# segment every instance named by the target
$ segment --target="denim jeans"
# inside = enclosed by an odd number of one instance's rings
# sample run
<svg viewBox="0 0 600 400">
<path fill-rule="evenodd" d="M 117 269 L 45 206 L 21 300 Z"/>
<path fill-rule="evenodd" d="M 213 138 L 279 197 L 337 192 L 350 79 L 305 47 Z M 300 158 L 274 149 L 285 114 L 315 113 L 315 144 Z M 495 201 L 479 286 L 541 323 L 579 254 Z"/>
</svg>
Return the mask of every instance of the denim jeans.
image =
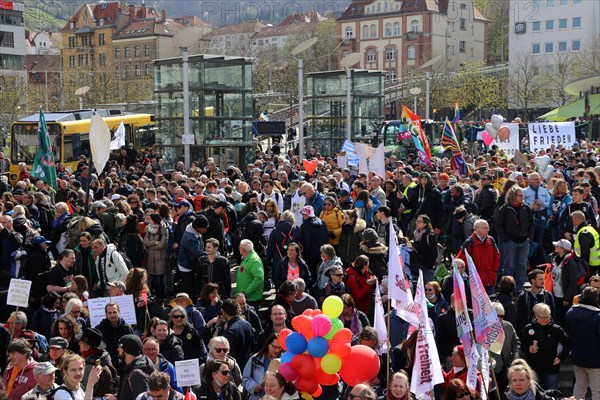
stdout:
<svg viewBox="0 0 600 400">
<path fill-rule="evenodd" d="M 425 268 L 420 269 L 423 271 L 423 282 L 424 286 L 427 282 L 430 282 L 434 280 L 434 277 L 435 269 Z M 418 281 L 418 277 L 416 277 L 417 279 Z"/>
<path fill-rule="evenodd" d="M 538 373 L 538 382 L 542 388 L 542 389 L 547 390 L 558 390 L 559 380 L 559 373 L 554 373 L 548 374 Z"/>
<path fill-rule="evenodd" d="M 504 262 L 502 266 L 503 274 L 506 275 L 511 275 L 515 278 L 516 284 L 515 291 L 520 292 L 523 288 L 525 282 L 527 270 L 529 247 L 529 240 L 519 243 L 512 241 L 504 242 L 503 250 Z"/>
</svg>

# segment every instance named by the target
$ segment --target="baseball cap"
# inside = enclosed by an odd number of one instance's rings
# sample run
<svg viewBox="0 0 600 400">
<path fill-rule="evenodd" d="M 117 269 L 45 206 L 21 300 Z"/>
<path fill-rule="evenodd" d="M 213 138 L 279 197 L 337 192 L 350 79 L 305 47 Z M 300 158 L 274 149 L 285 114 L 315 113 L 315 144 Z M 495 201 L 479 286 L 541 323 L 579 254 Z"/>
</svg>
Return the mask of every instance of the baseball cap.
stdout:
<svg viewBox="0 0 600 400">
<path fill-rule="evenodd" d="M 106 204 L 104 202 L 100 201 L 96 201 L 94 202 L 93 202 L 90 208 L 93 210 L 100 208 L 106 208 Z"/>
<path fill-rule="evenodd" d="M 35 366 L 33 371 L 34 375 L 48 375 L 59 369 L 57 369 L 49 362 L 40 362 Z"/>
<path fill-rule="evenodd" d="M 350 194 L 347 190 L 343 189 L 339 191 L 339 196 L 342 197 L 349 196 Z"/>
<path fill-rule="evenodd" d="M 553 242 L 552 243 L 553 245 L 557 247 L 561 247 L 566 250 L 569 251 L 571 251 L 572 247 L 571 243 L 568 240 L 564 239 L 560 239 L 559 241 Z"/>
<path fill-rule="evenodd" d="M 52 241 L 48 241 L 44 236 L 36 236 L 32 241 L 33 244 L 35 245 L 39 245 L 43 243 L 50 244 L 51 242 Z"/>
<path fill-rule="evenodd" d="M 191 208 L 191 204 L 186 200 L 182 199 L 183 200 L 179 200 L 176 204 L 175 207 L 179 207 L 183 206 L 186 207 Z"/>
</svg>

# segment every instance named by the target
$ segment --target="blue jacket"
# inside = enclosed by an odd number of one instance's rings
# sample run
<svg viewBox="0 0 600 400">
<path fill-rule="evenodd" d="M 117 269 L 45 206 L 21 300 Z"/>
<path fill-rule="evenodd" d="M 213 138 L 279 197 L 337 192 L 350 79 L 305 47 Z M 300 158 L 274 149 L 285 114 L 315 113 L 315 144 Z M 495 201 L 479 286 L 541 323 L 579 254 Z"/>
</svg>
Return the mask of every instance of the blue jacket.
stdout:
<svg viewBox="0 0 600 400">
<path fill-rule="evenodd" d="M 600 368 L 600 308 L 582 304 L 578 304 L 569 309 L 566 315 L 565 324 L 565 328 L 568 334 L 572 339 L 572 347 L 571 352 L 573 364 L 579 367 L 586 368 Z"/>
<path fill-rule="evenodd" d="M 170 385 L 172 389 L 177 391 L 183 394 L 183 389 L 177 386 L 177 380 L 176 376 L 175 367 L 159 353 L 158 357 L 159 361 L 159 366 L 158 368 L 159 372 L 163 372 L 168 374 L 170 378 Z"/>
<path fill-rule="evenodd" d="M 179 245 L 177 257 L 177 265 L 186 269 L 192 270 L 196 263 L 198 262 L 198 258 L 204 254 L 204 244 L 201 235 L 189 224 L 186 228 Z"/>
<path fill-rule="evenodd" d="M 356 209 L 365 209 L 365 214 L 363 214 L 363 218 L 367 223 L 367 227 L 373 227 L 373 216 L 375 212 L 381 205 L 380 201 L 376 198 L 370 194 L 369 198 L 373 204 L 371 208 L 367 209 L 365 204 L 363 200 L 356 200 L 354 207 Z"/>
<path fill-rule="evenodd" d="M 316 215 L 319 216 L 324 209 L 324 195 L 318 192 L 315 192 L 314 196 L 311 198 L 306 200 L 306 206 L 312 206 Z"/>
<path fill-rule="evenodd" d="M 259 360 L 257 359 L 255 353 L 246 364 L 244 368 L 242 379 L 242 384 L 245 390 L 250 393 L 249 400 L 258 400 L 264 395 L 264 391 L 261 390 L 259 393 L 255 393 L 254 389 L 257 385 L 261 385 L 265 374 L 265 368 L 264 364 L 265 360 L 265 357 Z"/>
</svg>

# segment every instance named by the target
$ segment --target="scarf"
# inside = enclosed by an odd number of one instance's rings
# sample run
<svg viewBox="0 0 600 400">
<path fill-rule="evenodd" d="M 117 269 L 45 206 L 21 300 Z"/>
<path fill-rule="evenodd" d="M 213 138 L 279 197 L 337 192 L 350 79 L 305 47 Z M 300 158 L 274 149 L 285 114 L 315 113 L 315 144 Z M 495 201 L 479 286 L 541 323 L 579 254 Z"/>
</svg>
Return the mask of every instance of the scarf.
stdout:
<svg viewBox="0 0 600 400">
<path fill-rule="evenodd" d="M 155 235 L 159 232 L 159 225 L 154 224 L 150 224 L 146 226 L 146 229 L 150 234 Z"/>
<path fill-rule="evenodd" d="M 423 230 L 415 229 L 414 234 L 414 241 L 417 242 L 421 240 L 422 236 L 422 235 L 426 233 L 426 231 L 424 228 Z"/>
<path fill-rule="evenodd" d="M 507 399 L 510 400 L 534 400 L 535 397 L 531 388 L 521 395 L 516 394 L 513 390 L 509 390 L 507 394 Z"/>
</svg>

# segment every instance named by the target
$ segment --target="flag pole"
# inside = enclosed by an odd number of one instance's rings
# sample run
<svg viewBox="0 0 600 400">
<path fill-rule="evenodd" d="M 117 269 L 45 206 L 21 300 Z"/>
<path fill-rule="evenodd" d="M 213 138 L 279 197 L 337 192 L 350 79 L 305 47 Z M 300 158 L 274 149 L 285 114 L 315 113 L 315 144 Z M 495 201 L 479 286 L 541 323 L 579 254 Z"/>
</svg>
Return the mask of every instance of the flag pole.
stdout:
<svg viewBox="0 0 600 400">
<path fill-rule="evenodd" d="M 389 386 L 390 380 L 390 365 L 391 349 L 392 351 L 390 339 L 389 332 L 391 332 L 390 328 L 391 320 L 391 302 L 389 297 L 389 293 L 388 293 L 387 304 L 388 313 L 387 314 L 387 322 L 388 340 L 388 344 L 387 348 L 388 348 L 386 360 L 386 386 L 390 387 Z M 389 292 L 389 288 L 388 291 Z"/>
<path fill-rule="evenodd" d="M 496 394 L 497 400 L 501 400 L 501 397 L 500 392 L 501 388 L 499 388 L 497 380 L 494 369 L 492 368 L 491 367 L 492 379 L 492 380 L 496 388 Z M 488 397 L 489 399 L 489 394 Z"/>
</svg>

